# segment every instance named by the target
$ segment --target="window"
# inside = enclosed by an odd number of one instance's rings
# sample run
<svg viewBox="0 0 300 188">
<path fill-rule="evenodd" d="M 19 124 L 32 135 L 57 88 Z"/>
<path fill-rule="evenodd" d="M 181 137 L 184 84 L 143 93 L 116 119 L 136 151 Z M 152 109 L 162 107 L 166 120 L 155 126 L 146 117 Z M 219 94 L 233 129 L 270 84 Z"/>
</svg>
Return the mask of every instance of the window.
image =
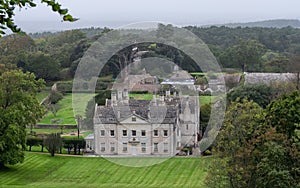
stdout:
<svg viewBox="0 0 300 188">
<path fill-rule="evenodd" d="M 101 143 L 101 152 L 104 152 L 105 150 L 105 143 Z"/>
<path fill-rule="evenodd" d="M 110 151 L 113 152 L 115 151 L 115 143 L 113 142 L 110 143 L 111 148 Z"/>
<path fill-rule="evenodd" d="M 154 130 L 154 136 L 158 136 L 158 130 Z"/>
<path fill-rule="evenodd" d="M 136 130 L 132 130 L 132 136 L 136 136 Z"/>
<path fill-rule="evenodd" d="M 154 143 L 154 152 L 158 152 L 158 143 Z"/>
<path fill-rule="evenodd" d="M 132 117 L 132 121 L 135 122 L 136 121 L 136 117 Z"/>
<path fill-rule="evenodd" d="M 188 125 L 186 125 L 186 130 L 188 130 Z"/>
<path fill-rule="evenodd" d="M 123 152 L 127 152 L 127 143 L 123 143 Z"/>
<path fill-rule="evenodd" d="M 146 136 L 146 131 L 145 130 L 141 130 L 141 136 Z"/>
<path fill-rule="evenodd" d="M 162 151 L 167 152 L 168 152 L 168 143 L 165 143 L 163 144 L 164 150 Z"/>
<path fill-rule="evenodd" d="M 123 136 L 127 136 L 127 130 L 123 130 Z"/>
<path fill-rule="evenodd" d="M 146 143 L 141 143 L 141 148 L 142 152 L 146 152 Z"/>
<path fill-rule="evenodd" d="M 100 130 L 100 136 L 105 136 L 105 130 Z"/>
<path fill-rule="evenodd" d="M 168 130 L 164 130 L 163 133 L 163 134 L 166 138 L 168 135 Z"/>
<path fill-rule="evenodd" d="M 115 136 L 115 131 L 114 130 L 110 130 L 110 136 Z"/>
</svg>

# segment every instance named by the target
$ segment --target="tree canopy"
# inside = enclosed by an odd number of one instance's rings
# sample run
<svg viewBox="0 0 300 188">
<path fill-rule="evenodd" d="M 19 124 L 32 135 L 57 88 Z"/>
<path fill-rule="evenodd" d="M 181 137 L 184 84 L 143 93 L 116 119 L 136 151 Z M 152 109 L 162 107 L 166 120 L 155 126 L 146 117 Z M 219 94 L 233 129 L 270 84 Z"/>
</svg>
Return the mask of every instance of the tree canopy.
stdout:
<svg viewBox="0 0 300 188">
<path fill-rule="evenodd" d="M 243 99 L 245 98 L 249 100 L 252 100 L 264 108 L 271 102 L 272 96 L 272 88 L 269 86 L 265 84 L 246 84 L 248 85 L 243 85 L 235 88 L 228 93 L 227 97 L 229 100 L 230 101 L 236 101 L 238 98 Z"/>
<path fill-rule="evenodd" d="M 44 83 L 42 80 L 36 80 L 34 75 L 31 73 L 24 73 L 18 70 L 14 70 L 3 73 L 0 77 L 0 166 L 3 166 L 9 164 L 13 165 L 24 160 L 24 155 L 22 151 L 25 147 L 26 141 L 26 133 L 25 129 L 27 125 L 34 125 L 39 118 L 41 118 L 44 113 L 44 108 L 40 105 L 38 101 L 35 97 L 38 91 L 43 87 Z"/>
<path fill-rule="evenodd" d="M 216 156 L 216 160 L 210 168 L 206 182 L 209 187 L 230 187 L 234 188 L 243 187 L 255 188 L 264 187 L 281 187 L 285 188 L 294 187 L 299 187 L 300 151 L 300 128 L 299 124 L 300 120 L 299 91 L 294 92 L 270 103 L 264 110 L 255 103 L 250 101 L 245 100 L 232 102 L 227 111 L 224 121 L 224 125 L 217 138 L 214 150 Z"/>
</svg>

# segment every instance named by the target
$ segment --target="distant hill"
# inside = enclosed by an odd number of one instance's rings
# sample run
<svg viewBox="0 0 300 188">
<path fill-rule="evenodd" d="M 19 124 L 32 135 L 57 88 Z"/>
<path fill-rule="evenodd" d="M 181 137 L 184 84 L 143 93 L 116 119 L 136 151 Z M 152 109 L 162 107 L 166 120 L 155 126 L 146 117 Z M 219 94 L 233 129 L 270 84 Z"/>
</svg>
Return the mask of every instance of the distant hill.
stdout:
<svg viewBox="0 0 300 188">
<path fill-rule="evenodd" d="M 296 19 L 277 19 L 273 20 L 269 20 L 252 22 L 242 23 L 232 23 L 216 25 L 219 26 L 236 27 L 257 27 L 274 28 L 281 28 L 290 26 L 291 27 L 296 28 L 300 28 L 300 21 Z"/>
<path fill-rule="evenodd" d="M 101 34 L 103 31 L 104 30 L 109 28 L 103 27 L 105 28 L 91 27 L 90 28 L 86 28 L 72 29 L 74 30 L 78 30 L 86 34 L 86 37 L 90 37 Z M 68 30 L 63 30 L 65 31 L 57 31 L 51 32 L 49 31 L 43 32 L 29 33 L 29 36 L 35 39 L 48 37 L 55 36 L 56 36 Z"/>
</svg>

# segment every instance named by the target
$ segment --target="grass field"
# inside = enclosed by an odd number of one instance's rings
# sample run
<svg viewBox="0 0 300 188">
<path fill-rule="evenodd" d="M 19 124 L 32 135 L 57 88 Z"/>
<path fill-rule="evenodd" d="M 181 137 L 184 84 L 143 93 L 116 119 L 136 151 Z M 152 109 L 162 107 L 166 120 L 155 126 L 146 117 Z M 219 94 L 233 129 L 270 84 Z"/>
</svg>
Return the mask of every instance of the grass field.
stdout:
<svg viewBox="0 0 300 188">
<path fill-rule="evenodd" d="M 63 99 L 58 102 L 58 104 L 60 107 L 55 118 L 52 112 L 48 112 L 44 118 L 38 123 L 43 124 L 51 124 L 51 120 L 54 119 L 62 119 L 62 123 L 60 124 L 76 124 L 76 122 L 74 116 L 78 114 L 84 117 L 85 116 L 85 112 L 86 106 L 88 102 L 95 94 L 88 94 L 85 93 L 81 94 L 74 94 L 75 98 L 74 99 L 74 105 L 75 109 L 73 109 L 72 102 L 72 94 L 68 94 L 64 95 Z"/>
<path fill-rule="evenodd" d="M 198 188 L 205 187 L 203 182 L 205 177 L 208 164 L 211 162 L 212 158 L 172 158 L 160 164 L 147 167 L 127 167 L 112 163 L 102 158 L 65 157 L 61 156 L 50 157 L 50 154 L 40 154 L 26 153 L 25 162 L 1 171 L 0 172 L 0 187 L 7 188 L 14 187 L 29 188 L 33 187 L 54 188 L 66 187 L 79 188 L 118 187 L 122 188 L 127 187 L 155 187 L 170 188 L 168 187 L 182 188 L 186 187 L 191 188 Z M 120 160 L 133 160 L 141 158 L 124 158 Z M 154 160 L 154 158 L 142 158 L 142 160 Z"/>
<path fill-rule="evenodd" d="M 41 101 L 46 98 L 49 94 L 50 90 L 48 89 L 46 89 L 42 91 L 37 94 L 37 98 L 39 102 L 43 102 Z"/>
<path fill-rule="evenodd" d="M 153 96 L 153 94 L 129 94 L 129 97 L 132 97 L 137 100 L 152 100 Z"/>
<path fill-rule="evenodd" d="M 211 101 L 212 96 L 199 96 L 199 99 L 200 105 L 209 104 Z"/>
</svg>

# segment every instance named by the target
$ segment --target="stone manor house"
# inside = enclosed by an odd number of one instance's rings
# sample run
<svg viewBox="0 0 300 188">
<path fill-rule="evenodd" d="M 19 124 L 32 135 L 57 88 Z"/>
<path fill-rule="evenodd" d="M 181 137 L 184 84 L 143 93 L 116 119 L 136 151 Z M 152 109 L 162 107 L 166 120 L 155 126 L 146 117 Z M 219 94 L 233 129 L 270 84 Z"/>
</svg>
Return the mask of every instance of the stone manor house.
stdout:
<svg viewBox="0 0 300 188">
<path fill-rule="evenodd" d="M 112 155 L 125 156 L 173 156 L 180 152 L 183 147 L 194 146 L 198 143 L 197 137 L 199 130 L 199 113 L 198 97 L 190 96 L 183 96 L 179 95 L 175 92 L 171 95 L 170 90 L 159 96 L 153 95 L 153 100 L 137 100 L 129 97 L 127 88 L 122 90 L 113 91 L 111 95 L 111 99 L 107 99 L 104 106 L 95 105 L 94 126 L 94 135 L 90 137 L 86 138 L 87 143 L 96 154 L 106 156 Z"/>
</svg>

